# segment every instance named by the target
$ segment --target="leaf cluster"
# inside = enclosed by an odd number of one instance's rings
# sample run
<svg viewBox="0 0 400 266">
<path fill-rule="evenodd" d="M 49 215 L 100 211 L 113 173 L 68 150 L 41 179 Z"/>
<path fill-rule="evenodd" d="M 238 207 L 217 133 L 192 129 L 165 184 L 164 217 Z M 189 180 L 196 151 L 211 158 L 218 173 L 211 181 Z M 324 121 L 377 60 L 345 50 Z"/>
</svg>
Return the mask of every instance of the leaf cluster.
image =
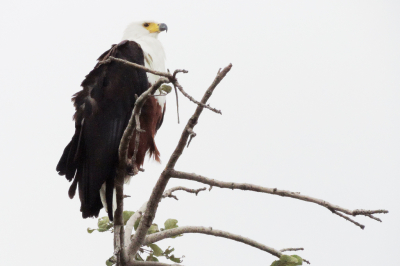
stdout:
<svg viewBox="0 0 400 266">
<path fill-rule="evenodd" d="M 281 255 L 280 259 L 275 261 L 270 265 L 273 266 L 294 266 L 301 265 L 303 264 L 303 260 L 300 256 L 296 255 Z"/>
<path fill-rule="evenodd" d="M 157 245 L 153 243 L 139 249 L 139 252 L 135 255 L 135 260 L 140 261 L 159 261 L 157 257 L 163 257 L 176 263 L 181 263 L 184 256 L 180 257 L 176 257 L 172 253 L 175 249 L 169 246 L 168 248 L 164 250 Z M 87 228 L 87 232 L 90 234 L 96 231 L 101 232 L 105 232 L 109 231 L 113 232 L 113 228 L 114 224 L 109 220 L 108 216 L 98 218 L 98 228 L 95 229 Z M 152 224 L 147 233 L 148 235 L 156 233 L 162 231 L 172 229 L 178 227 L 178 221 L 175 219 L 167 219 L 164 223 L 164 228 L 159 228 L 157 224 Z M 135 212 L 131 211 L 123 211 L 123 220 L 125 225 L 130 218 Z M 116 263 L 113 256 L 105 262 L 107 266 L 111 266 Z M 134 230 L 136 231 L 139 225 L 141 218 L 137 219 L 134 225 Z M 143 259 L 142 255 L 147 255 L 146 260 Z M 170 238 L 175 238 L 183 235 L 178 235 Z M 150 248 L 146 249 L 145 247 Z"/>
<path fill-rule="evenodd" d="M 171 253 L 176 249 L 169 247 L 165 250 L 162 249 L 157 245 L 153 243 L 146 246 L 150 248 L 150 250 L 148 250 L 142 247 L 139 251 L 140 252 L 136 255 L 135 259 L 139 261 L 144 261 L 144 260 L 140 255 L 139 253 L 147 253 L 149 254 L 146 259 L 146 261 L 159 261 L 157 257 L 163 257 L 176 263 L 178 263 L 182 262 L 182 258 L 176 257 Z M 164 228 L 159 228 L 157 224 L 152 224 L 148 230 L 147 234 L 150 235 L 158 232 L 175 228 L 179 227 L 178 226 L 177 223 L 179 222 L 175 219 L 167 219 L 164 223 Z M 136 222 L 134 226 L 135 231 L 136 230 L 139 224 L 140 217 Z M 174 238 L 179 236 L 175 236 L 171 238 Z"/>
<path fill-rule="evenodd" d="M 105 216 L 98 219 L 98 228 L 95 229 L 87 228 L 87 232 L 90 234 L 94 232 L 95 230 L 99 232 L 104 232 L 111 231 L 113 234 L 113 229 L 114 223 L 109 220 L 108 216 Z M 123 214 L 123 220 L 125 226 L 126 224 L 129 219 L 134 213 L 133 211 L 124 211 Z"/>
</svg>

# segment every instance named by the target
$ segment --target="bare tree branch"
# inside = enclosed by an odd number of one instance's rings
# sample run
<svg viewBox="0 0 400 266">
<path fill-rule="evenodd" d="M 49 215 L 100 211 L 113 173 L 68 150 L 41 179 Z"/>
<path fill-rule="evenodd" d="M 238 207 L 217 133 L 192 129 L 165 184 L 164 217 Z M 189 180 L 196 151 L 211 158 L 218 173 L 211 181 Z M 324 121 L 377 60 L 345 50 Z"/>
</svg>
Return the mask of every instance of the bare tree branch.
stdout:
<svg viewBox="0 0 400 266">
<path fill-rule="evenodd" d="M 340 212 L 335 211 L 337 210 L 331 210 L 333 214 L 335 214 L 349 221 L 362 229 L 366 228 L 365 227 L 365 226 L 357 222 L 345 215 L 340 213 Z"/>
<path fill-rule="evenodd" d="M 166 197 L 172 197 L 178 200 L 178 198 L 171 193 L 175 191 L 181 190 L 185 191 L 189 193 L 193 193 L 197 196 L 200 191 L 203 191 L 207 189 L 206 187 L 197 189 L 190 189 L 185 187 L 179 186 L 178 187 L 174 187 L 174 188 L 167 191 L 163 193 L 163 198 Z"/>
<path fill-rule="evenodd" d="M 254 247 L 269 253 L 279 258 L 282 254 L 281 251 L 277 250 L 255 241 L 249 238 L 234 234 L 225 231 L 214 229 L 210 227 L 194 226 L 183 226 L 185 227 L 180 227 L 167 230 L 149 235 L 145 239 L 143 245 L 146 245 L 160 241 L 160 240 L 187 233 L 194 233 L 211 235 L 225 238 L 237 241 Z"/>
<path fill-rule="evenodd" d="M 145 212 L 147 204 L 147 200 L 130 218 L 127 222 L 126 224 L 125 231 L 125 241 L 124 241 L 126 246 L 129 246 L 131 242 L 131 237 L 135 222 L 143 215 L 141 214 Z M 164 192 L 161 199 L 166 198 L 164 197 L 169 197 L 172 193 L 173 192 L 181 190 L 191 193 L 193 193 L 197 195 L 200 191 L 206 190 L 206 188 L 194 189 L 190 189 L 185 187 L 179 186 L 166 190 L 165 192 Z"/>
<path fill-rule="evenodd" d="M 208 105 L 202 105 L 203 104 L 197 101 L 192 97 L 184 91 L 183 87 L 179 84 L 177 80 L 173 81 L 172 82 L 175 88 L 178 88 L 185 97 L 186 97 L 191 101 L 196 104 L 201 105 L 206 108 L 207 108 L 215 112 L 216 113 L 222 114 L 222 112 L 221 111 L 211 107 Z"/>
<path fill-rule="evenodd" d="M 176 78 L 177 73 L 188 73 L 188 71 L 186 70 L 175 70 L 173 74 L 157 71 L 150 69 L 138 64 L 127 61 L 122 59 L 109 56 L 107 60 L 102 61 L 101 64 L 106 64 L 111 62 L 112 61 L 116 61 L 133 67 L 138 68 L 150 73 L 160 76 L 168 78 L 169 82 L 171 82 L 174 86 L 174 87 L 179 89 L 183 95 L 189 99 L 191 101 L 212 111 L 221 114 L 223 113 L 221 111 L 211 107 L 209 105 L 205 105 L 205 103 L 199 102 L 197 101 L 183 90 L 183 88 L 179 83 Z"/>
<path fill-rule="evenodd" d="M 126 249 L 131 243 L 131 236 L 133 231 L 134 225 L 136 222 L 142 215 L 145 212 L 147 204 L 147 200 L 146 202 L 142 204 L 142 205 L 130 218 L 127 222 L 125 228 L 125 245 Z"/>
<path fill-rule="evenodd" d="M 158 262 L 150 261 L 131 261 L 127 263 L 126 262 L 126 266 L 184 266 L 181 264 L 170 264 Z"/>
<path fill-rule="evenodd" d="M 342 213 L 354 216 L 361 215 L 372 218 L 369 216 L 376 213 L 388 213 L 388 210 L 349 210 L 336 205 L 334 205 L 326 201 L 301 194 L 297 192 L 292 192 L 284 190 L 279 190 L 276 188 L 268 188 L 246 183 L 242 183 L 226 182 L 208 178 L 203 176 L 191 173 L 187 173 L 174 170 L 169 170 L 169 176 L 177 178 L 191 180 L 195 181 L 212 186 L 223 188 L 247 190 L 252 191 L 282 196 L 283 197 L 289 197 L 297 199 L 304 201 L 315 203 L 324 207 L 328 209 L 342 217 L 354 223 L 358 226 L 363 229 L 365 227 L 352 220 L 346 216 L 346 218 L 342 215 L 340 215 L 336 212 L 342 212 Z"/>
<path fill-rule="evenodd" d="M 300 251 L 301 249 L 301 251 L 305 249 L 303 248 L 284 248 L 286 249 L 281 249 L 280 252 L 293 251 Z"/>
<path fill-rule="evenodd" d="M 138 228 L 128 248 L 129 257 L 133 260 L 133 258 L 142 244 L 151 225 L 153 221 L 161 198 L 169 179 L 168 170 L 173 168 L 183 151 L 190 135 L 188 131 L 189 127 L 192 131 L 197 122 L 199 117 L 205 107 L 204 106 L 216 87 L 230 70 L 232 66 L 231 64 L 218 73 L 218 74 L 211 85 L 206 92 L 201 101 L 202 105 L 198 105 L 194 114 L 187 124 L 182 134 L 178 144 L 174 152 L 171 156 L 164 171 L 161 174 L 154 188 L 147 205 L 146 210 L 142 218 Z"/>
<path fill-rule="evenodd" d="M 196 137 L 197 134 L 191 129 L 188 129 L 188 131 L 190 135 L 189 141 L 188 142 L 187 147 L 189 147 L 189 145 L 193 138 Z"/>
<path fill-rule="evenodd" d="M 114 56 L 109 56 L 108 59 L 101 62 L 99 63 L 104 64 L 106 64 L 112 62 L 110 61 L 114 61 L 122 63 L 136 68 L 141 69 L 147 72 L 160 76 L 168 78 L 173 75 L 171 75 L 171 74 L 153 70 L 149 68 L 147 68 L 142 65 L 127 61 L 127 60 L 122 59 L 113 57 Z"/>
<path fill-rule="evenodd" d="M 141 108 L 149 96 L 154 94 L 157 89 L 164 83 L 168 82 L 168 79 L 161 78 L 147 90 L 137 99 L 130 119 L 121 139 L 118 151 L 119 161 L 117 169 L 117 173 L 114 184 L 116 192 L 117 209 L 114 214 L 114 249 L 120 248 L 120 252 L 116 254 L 117 260 L 117 265 L 119 265 L 128 259 L 126 252 L 124 243 L 125 239 L 123 217 L 123 201 L 124 197 L 123 190 L 124 179 L 127 174 L 127 158 L 129 143 L 132 137 L 135 128 L 140 133 L 140 125 L 137 124 Z M 135 150 L 137 154 L 137 148 L 139 141 L 140 134 L 136 134 Z M 135 153 L 132 162 L 135 170 L 136 153 Z"/>
</svg>

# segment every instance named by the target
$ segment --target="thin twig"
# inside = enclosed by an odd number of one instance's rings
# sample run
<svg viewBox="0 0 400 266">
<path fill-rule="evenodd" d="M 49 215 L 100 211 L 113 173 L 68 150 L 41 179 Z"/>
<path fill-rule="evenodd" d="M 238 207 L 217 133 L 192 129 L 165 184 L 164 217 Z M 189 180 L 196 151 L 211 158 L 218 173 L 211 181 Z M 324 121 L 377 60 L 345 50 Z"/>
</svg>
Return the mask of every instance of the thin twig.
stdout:
<svg viewBox="0 0 400 266">
<path fill-rule="evenodd" d="M 350 215 L 354 216 L 361 215 L 369 217 L 373 219 L 370 215 L 378 213 L 384 214 L 389 212 L 386 210 L 349 210 L 320 199 L 300 194 L 301 193 L 282 190 L 275 188 L 269 188 L 247 183 L 242 183 L 226 182 L 208 178 L 200 175 L 189 173 L 182 172 L 174 170 L 170 170 L 169 173 L 171 177 L 196 181 L 205 184 L 222 188 L 236 189 L 253 191 L 282 196 L 283 197 L 289 197 L 301 200 L 314 203 L 324 207 L 332 211 L 339 212 Z M 364 226 L 350 219 L 349 217 L 341 215 L 338 213 L 334 213 L 352 222 L 358 226 L 363 229 Z"/>
<path fill-rule="evenodd" d="M 109 63 L 112 61 L 116 61 L 133 67 L 141 69 L 152 74 L 164 77 L 169 78 L 172 76 L 171 74 L 153 70 L 142 65 L 131 62 L 118 58 L 112 57 L 114 56 L 109 56 L 107 60 L 100 62 L 100 64 L 104 64 Z"/>
<path fill-rule="evenodd" d="M 178 124 L 180 123 L 179 110 L 179 106 L 178 95 L 177 90 L 175 85 L 174 88 L 174 89 L 176 97 L 177 114 Z"/>
<path fill-rule="evenodd" d="M 191 101 L 198 105 L 200 105 L 204 107 L 205 108 L 209 109 L 214 112 L 219 114 L 223 114 L 222 113 L 221 111 L 211 107 L 208 105 L 202 104 L 202 103 L 197 101 L 192 97 L 184 91 L 183 87 L 179 84 L 177 80 L 173 80 L 175 81 L 170 81 L 173 83 L 174 87 L 178 88 L 184 96 L 188 98 Z"/>
<path fill-rule="evenodd" d="M 130 218 L 127 222 L 126 224 L 125 231 L 125 245 L 128 246 L 131 242 L 131 237 L 135 222 L 143 215 L 141 214 L 145 212 L 147 204 L 147 203 L 146 201 Z M 179 186 L 166 190 L 165 192 L 164 192 L 161 199 L 168 197 L 171 193 L 176 191 L 183 190 L 187 192 L 196 194 L 196 196 L 201 191 L 205 190 L 207 188 L 194 189 L 190 189 L 185 187 Z"/>
<path fill-rule="evenodd" d="M 181 93 L 191 101 L 199 105 L 212 111 L 221 114 L 223 113 L 221 111 L 204 104 L 204 103 L 196 101 L 196 100 L 184 91 L 182 86 L 179 83 L 176 78 L 177 73 L 188 73 L 188 71 L 184 70 L 175 70 L 173 74 L 157 71 L 150 69 L 138 64 L 127 61 L 122 59 L 109 56 L 108 59 L 103 61 L 99 62 L 99 64 L 106 64 L 111 62 L 112 61 L 116 61 L 133 67 L 138 68 L 150 73 L 160 76 L 168 78 L 169 82 L 170 82 L 177 88 L 181 91 Z M 220 72 L 217 74 L 220 75 Z M 178 120 L 179 122 L 179 117 Z"/>
<path fill-rule="evenodd" d="M 331 210 L 332 212 L 333 213 L 349 221 L 362 229 L 366 228 L 365 227 L 365 226 L 353 220 L 347 216 L 343 214 L 342 214 L 335 210 Z"/>
<path fill-rule="evenodd" d="M 187 148 L 188 148 L 190 143 L 195 136 L 196 138 L 196 133 L 193 131 L 194 130 L 189 128 L 188 131 L 190 135 L 189 142 L 188 140 Z"/>
<path fill-rule="evenodd" d="M 370 218 L 380 222 L 382 222 L 382 220 L 376 217 L 371 214 L 364 214 L 369 217 L 370 217 Z"/>
<path fill-rule="evenodd" d="M 293 251 L 297 251 L 304 250 L 304 248 L 284 248 L 286 249 L 281 249 L 280 252 Z"/>
<path fill-rule="evenodd" d="M 176 199 L 177 200 L 179 199 L 174 195 L 171 193 L 175 191 L 181 190 L 185 191 L 189 193 L 193 193 L 197 196 L 200 191 L 202 191 L 206 190 L 206 187 L 198 189 L 190 189 L 185 187 L 179 186 L 178 187 L 174 187 L 174 188 L 167 191 L 163 193 L 163 198 L 167 197 L 171 197 Z"/>
</svg>

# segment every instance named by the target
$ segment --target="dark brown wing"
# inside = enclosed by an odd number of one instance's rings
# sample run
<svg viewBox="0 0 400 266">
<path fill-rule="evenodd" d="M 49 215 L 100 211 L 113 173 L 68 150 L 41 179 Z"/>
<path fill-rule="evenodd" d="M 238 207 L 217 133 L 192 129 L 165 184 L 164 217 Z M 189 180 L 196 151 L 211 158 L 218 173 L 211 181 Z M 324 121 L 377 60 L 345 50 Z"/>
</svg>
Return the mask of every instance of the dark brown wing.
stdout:
<svg viewBox="0 0 400 266">
<path fill-rule="evenodd" d="M 57 170 L 60 175 L 65 175 L 69 181 L 74 180 L 69 191 L 70 198 L 74 196 L 78 184 L 81 203 L 81 210 L 83 218 L 97 216 L 102 206 L 99 189 L 106 181 L 107 185 L 106 197 L 109 217 L 112 221 L 112 197 L 115 172 L 118 161 L 118 148 L 124 130 L 130 117 L 135 101 L 135 94 L 140 95 L 148 88 L 148 80 L 144 71 L 113 61 L 107 64 L 98 64 L 86 77 L 82 84 L 83 89 L 72 97 L 76 111 L 74 116 L 76 129 L 71 141 L 67 146 L 57 166 Z M 127 60 L 139 64 L 144 65 L 143 51 L 138 44 L 132 41 L 123 41 L 101 55 L 99 60 L 105 60 L 110 56 Z"/>
</svg>

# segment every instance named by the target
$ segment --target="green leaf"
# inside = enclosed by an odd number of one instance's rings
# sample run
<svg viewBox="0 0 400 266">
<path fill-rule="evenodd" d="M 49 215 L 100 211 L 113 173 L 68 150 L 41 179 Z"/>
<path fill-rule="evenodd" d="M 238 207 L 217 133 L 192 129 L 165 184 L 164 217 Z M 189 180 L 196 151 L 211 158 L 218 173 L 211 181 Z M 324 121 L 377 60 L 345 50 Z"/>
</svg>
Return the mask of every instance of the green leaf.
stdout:
<svg viewBox="0 0 400 266">
<path fill-rule="evenodd" d="M 135 260 L 138 261 L 144 261 L 142 257 L 137 253 L 135 257 Z"/>
<path fill-rule="evenodd" d="M 149 255 L 146 259 L 146 261 L 158 261 L 156 262 L 160 261 L 155 257 L 151 255 Z"/>
<path fill-rule="evenodd" d="M 270 265 L 273 266 L 281 266 L 280 261 L 277 260 L 275 261 Z"/>
<path fill-rule="evenodd" d="M 294 265 L 302 265 L 303 264 L 303 260 L 300 256 L 296 255 L 293 255 L 291 256 L 297 259 L 297 263 Z"/>
<path fill-rule="evenodd" d="M 87 232 L 90 234 L 94 232 L 96 229 L 87 228 Z"/>
<path fill-rule="evenodd" d="M 109 219 L 106 215 L 105 217 L 99 218 L 98 223 L 98 227 L 99 227 L 98 231 L 100 232 L 104 232 L 109 230 L 109 229 L 113 227 L 113 223 L 109 221 Z"/>
<path fill-rule="evenodd" d="M 141 220 L 141 217 L 139 217 L 136 221 L 134 225 L 134 227 L 135 231 L 136 231 L 138 227 Z"/>
<path fill-rule="evenodd" d="M 153 254 L 156 256 L 162 256 L 163 254 L 163 250 L 155 244 L 149 244 L 148 246 L 153 250 Z"/>
<path fill-rule="evenodd" d="M 168 246 L 167 250 L 165 250 L 164 254 L 167 255 L 168 255 L 174 251 L 174 248 L 169 249 L 171 248 L 169 247 Z"/>
<path fill-rule="evenodd" d="M 271 266 L 293 266 L 302 265 L 302 258 L 296 255 L 281 255 L 280 259 L 272 263 Z"/>
<path fill-rule="evenodd" d="M 166 220 L 164 224 L 165 228 L 165 230 L 176 228 L 179 226 L 176 224 L 179 222 L 175 219 L 169 219 L 167 220 Z"/>
<path fill-rule="evenodd" d="M 124 225 L 126 225 L 126 224 L 129 219 L 135 212 L 131 211 L 124 211 L 123 213 L 123 217 Z"/>
<path fill-rule="evenodd" d="M 295 258 L 289 255 L 281 255 L 280 260 L 283 264 L 283 266 L 290 265 L 296 265 L 297 261 L 297 258 Z"/>
<path fill-rule="evenodd" d="M 177 263 L 181 263 L 182 262 L 181 258 L 177 258 L 173 255 L 169 257 L 170 260 Z"/>
<path fill-rule="evenodd" d="M 104 217 L 102 217 L 98 219 L 98 227 L 100 228 L 104 227 L 110 222 L 108 217 L 106 216 Z"/>
<path fill-rule="evenodd" d="M 159 92 L 164 92 L 168 94 L 169 93 L 172 91 L 172 87 L 168 85 L 164 84 L 161 86 L 160 86 L 159 90 L 161 91 Z"/>
<path fill-rule="evenodd" d="M 148 230 L 147 234 L 152 234 L 158 232 L 159 232 L 158 225 L 156 224 L 152 224 Z"/>
<path fill-rule="evenodd" d="M 111 266 L 115 264 L 114 262 L 110 261 L 111 259 L 111 258 L 107 260 L 106 263 L 107 266 Z"/>
</svg>

